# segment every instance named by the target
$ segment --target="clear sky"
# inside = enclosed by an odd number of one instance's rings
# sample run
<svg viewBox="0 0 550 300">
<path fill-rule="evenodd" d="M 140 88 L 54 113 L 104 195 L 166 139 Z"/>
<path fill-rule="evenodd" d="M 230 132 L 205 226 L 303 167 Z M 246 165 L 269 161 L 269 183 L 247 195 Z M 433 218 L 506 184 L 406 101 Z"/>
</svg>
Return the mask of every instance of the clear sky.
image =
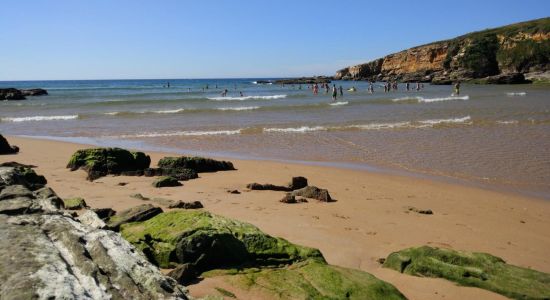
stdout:
<svg viewBox="0 0 550 300">
<path fill-rule="evenodd" d="M 184 1 L 170 0 L 155 1 L 125 0 L 2 0 L 0 22 L 0 80 L 87 79 L 150 78 L 280 77 L 319 75 L 332 75 L 336 70 L 351 64 L 360 63 L 417 45 L 454 37 L 473 31 L 550 16 L 550 0 L 384 1 L 351 0 L 329 1 L 277 0 L 273 1 L 207 0 Z"/>
</svg>

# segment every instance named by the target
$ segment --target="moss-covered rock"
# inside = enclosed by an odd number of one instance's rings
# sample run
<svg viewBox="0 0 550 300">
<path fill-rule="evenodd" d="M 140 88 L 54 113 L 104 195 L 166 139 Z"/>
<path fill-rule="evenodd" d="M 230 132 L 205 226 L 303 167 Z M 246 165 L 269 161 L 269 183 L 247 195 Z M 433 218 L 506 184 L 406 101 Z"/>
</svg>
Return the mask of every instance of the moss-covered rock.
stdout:
<svg viewBox="0 0 550 300">
<path fill-rule="evenodd" d="M 183 185 L 175 178 L 170 176 L 164 176 L 159 178 L 152 183 L 153 186 L 157 188 L 166 187 L 172 187 L 179 186 Z"/>
<path fill-rule="evenodd" d="M 192 179 L 198 178 L 198 174 L 195 170 L 186 168 L 149 168 L 144 170 L 144 176 L 170 176 L 175 178 L 180 181 L 186 181 Z"/>
<path fill-rule="evenodd" d="M 47 182 L 46 178 L 44 176 L 36 174 L 36 172 L 31 168 L 35 166 L 26 165 L 13 162 L 8 162 L 0 164 L 0 176 L 6 185 L 22 185 L 26 187 L 31 190 L 36 190 L 44 187 Z"/>
<path fill-rule="evenodd" d="M 423 246 L 416 248 L 411 248 L 389 254 L 383 266 L 411 275 L 420 276 L 444 278 L 462 285 L 477 287 L 492 291 L 514 299 L 550 299 L 550 274 L 506 264 L 501 258 L 486 253 L 464 252 Z"/>
<path fill-rule="evenodd" d="M 94 148 L 90 149 L 83 149 L 79 150 L 73 154 L 67 166 L 72 171 L 76 170 L 80 168 L 87 171 L 88 175 L 87 179 L 92 181 L 98 178 L 109 174 L 118 175 L 124 174 L 127 175 L 139 175 L 143 174 L 143 170 L 149 167 L 150 163 L 150 157 L 141 152 L 133 152 L 119 148 Z"/>
<path fill-rule="evenodd" d="M 87 207 L 87 205 L 84 199 L 79 197 L 74 197 L 76 198 L 63 199 L 64 207 L 65 209 L 70 210 L 78 210 Z"/>
<path fill-rule="evenodd" d="M 165 157 L 160 160 L 157 167 L 164 169 L 191 169 L 198 173 L 205 172 L 212 172 L 228 170 L 235 170 L 235 169 L 232 163 L 227 161 L 219 161 L 207 158 L 199 157 L 192 157 L 183 156 L 179 157 Z"/>
<path fill-rule="evenodd" d="M 272 237 L 262 232 L 255 226 L 208 213 L 204 211 L 177 210 L 160 214 L 155 217 L 144 222 L 124 224 L 121 228 L 121 233 L 126 239 L 139 248 L 153 261 L 162 267 L 169 267 L 176 264 L 193 263 L 199 272 L 227 266 L 254 265 L 273 265 L 286 264 L 303 260 L 307 258 L 313 258 L 324 261 L 321 253 L 316 249 L 298 246 L 280 238 Z"/>
<path fill-rule="evenodd" d="M 329 265 L 317 260 L 306 260 L 284 268 L 273 268 L 212 271 L 202 275 L 206 277 L 221 276 L 228 282 L 238 288 L 257 292 L 268 295 L 273 299 L 382 299 L 406 299 L 393 285 L 380 280 L 366 272 Z"/>
</svg>

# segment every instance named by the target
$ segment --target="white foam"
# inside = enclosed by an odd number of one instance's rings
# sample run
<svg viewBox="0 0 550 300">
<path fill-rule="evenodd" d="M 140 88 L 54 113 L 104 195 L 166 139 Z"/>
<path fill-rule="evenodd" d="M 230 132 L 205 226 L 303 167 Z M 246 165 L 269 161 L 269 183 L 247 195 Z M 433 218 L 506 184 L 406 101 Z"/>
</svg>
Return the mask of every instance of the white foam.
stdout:
<svg viewBox="0 0 550 300">
<path fill-rule="evenodd" d="M 217 108 L 217 110 L 226 111 L 242 111 L 251 110 L 255 110 L 261 108 L 258 106 L 250 106 L 246 107 L 227 107 Z"/>
<path fill-rule="evenodd" d="M 114 112 L 107 112 L 103 114 L 108 115 L 112 115 L 112 116 L 120 114 L 120 112 L 116 111 Z"/>
<path fill-rule="evenodd" d="M 287 95 L 274 95 L 262 96 L 256 95 L 254 96 L 233 97 L 227 97 L 229 96 L 224 97 L 220 96 L 221 97 L 211 97 L 207 98 L 210 100 L 219 101 L 235 101 L 256 100 L 267 100 L 282 99 L 287 97 Z"/>
<path fill-rule="evenodd" d="M 470 116 L 464 116 L 466 117 L 459 118 L 439 119 L 432 119 L 419 121 L 419 123 L 427 125 L 448 124 L 465 123 L 470 122 L 471 118 Z"/>
<path fill-rule="evenodd" d="M 173 110 L 167 110 L 151 111 L 154 113 L 162 114 L 166 114 L 179 113 L 184 111 L 184 109 L 175 109 Z"/>
<path fill-rule="evenodd" d="M 412 124 L 409 122 L 399 122 L 395 123 L 376 123 L 361 125 L 351 125 L 346 127 L 349 128 L 355 128 L 365 130 L 379 130 L 384 129 L 403 128 L 408 127 Z"/>
<path fill-rule="evenodd" d="M 346 105 L 349 103 L 346 101 L 340 101 L 338 102 L 330 103 L 331 106 L 341 106 Z"/>
<path fill-rule="evenodd" d="M 444 101 L 463 100 L 469 100 L 469 96 L 467 95 L 465 96 L 452 96 L 446 97 L 432 98 L 428 98 L 418 97 L 418 102 L 423 103 L 427 103 Z"/>
<path fill-rule="evenodd" d="M 328 127 L 320 126 L 311 127 L 307 126 L 301 126 L 303 127 L 287 128 L 266 128 L 262 130 L 265 132 L 273 132 L 294 133 L 300 133 L 316 131 L 321 131 L 330 129 Z"/>
<path fill-rule="evenodd" d="M 506 95 L 511 97 L 518 96 L 525 96 L 528 94 L 525 92 L 510 92 L 506 93 Z"/>
<path fill-rule="evenodd" d="M 496 121 L 496 123 L 506 125 L 517 124 L 520 122 L 516 120 L 506 120 L 504 121 Z"/>
<path fill-rule="evenodd" d="M 80 116 L 76 115 L 62 115 L 60 116 L 42 116 L 20 117 L 9 117 L 1 118 L 1 121 L 8 122 L 17 122 L 36 121 L 44 121 L 65 120 L 73 120 L 78 118 Z"/>
<path fill-rule="evenodd" d="M 187 131 L 167 132 L 161 133 L 157 132 L 149 133 L 145 133 L 130 135 L 126 135 L 118 136 L 118 138 L 131 138 L 154 137 L 162 137 L 185 136 L 197 136 L 220 135 L 232 135 L 241 133 L 241 129 L 236 130 L 230 130 L 208 131 Z"/>
<path fill-rule="evenodd" d="M 421 101 L 419 100 L 424 98 L 420 97 L 412 97 L 408 96 L 406 97 L 396 98 L 392 99 L 393 102 L 408 101 L 414 100 L 419 101 Z"/>
</svg>

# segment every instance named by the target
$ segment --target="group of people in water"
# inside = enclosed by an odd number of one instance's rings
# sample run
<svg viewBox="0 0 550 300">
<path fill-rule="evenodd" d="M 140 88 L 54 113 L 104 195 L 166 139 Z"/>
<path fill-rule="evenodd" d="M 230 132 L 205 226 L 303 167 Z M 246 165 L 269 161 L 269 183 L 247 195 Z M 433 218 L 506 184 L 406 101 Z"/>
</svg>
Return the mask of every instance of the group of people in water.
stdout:
<svg viewBox="0 0 550 300">
<path fill-rule="evenodd" d="M 313 94 L 316 95 L 319 93 L 319 89 L 324 89 L 326 94 L 328 94 L 330 90 L 330 85 L 327 83 L 322 83 L 319 87 L 319 83 L 314 83 L 316 84 L 308 85 L 308 89 L 311 89 Z M 384 92 L 398 91 L 398 81 L 388 81 L 383 84 Z M 414 84 L 407 82 L 405 86 L 406 90 L 409 91 L 414 90 L 419 91 L 424 88 L 424 83 L 417 82 Z M 334 101 L 338 98 L 338 94 L 342 98 L 344 94 L 341 84 L 338 88 L 334 83 L 332 89 L 332 98 Z M 370 94 L 374 93 L 374 82 L 369 82 L 368 91 Z M 357 87 L 353 86 L 347 89 L 348 92 L 357 92 Z M 455 94 L 459 90 L 460 85 L 458 82 L 458 89 L 457 89 L 455 84 Z"/>
</svg>

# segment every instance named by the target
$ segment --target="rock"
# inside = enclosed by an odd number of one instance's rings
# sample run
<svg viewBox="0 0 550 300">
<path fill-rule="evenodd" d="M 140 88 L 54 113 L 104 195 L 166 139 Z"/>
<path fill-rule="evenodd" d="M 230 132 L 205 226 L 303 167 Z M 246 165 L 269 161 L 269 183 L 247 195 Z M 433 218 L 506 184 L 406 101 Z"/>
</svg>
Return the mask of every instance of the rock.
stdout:
<svg viewBox="0 0 550 300">
<path fill-rule="evenodd" d="M 299 176 L 297 177 L 293 177 L 291 182 L 290 182 L 288 186 L 291 190 L 295 190 L 303 188 L 308 186 L 308 182 L 307 178 Z"/>
<path fill-rule="evenodd" d="M 162 177 L 161 177 L 152 183 L 153 186 L 157 188 L 165 187 L 169 187 L 182 186 L 182 185 L 176 178 L 168 176 L 164 176 Z"/>
<path fill-rule="evenodd" d="M 38 175 L 30 168 L 22 166 L 9 167 L 0 166 L 0 178 L 4 183 L 6 185 L 22 185 L 32 191 L 42 188 L 47 182 L 44 176 Z"/>
<path fill-rule="evenodd" d="M 421 214 L 425 214 L 429 215 L 433 214 L 432 210 L 430 209 L 419 209 L 415 207 L 409 206 L 405 208 L 409 211 L 415 212 Z"/>
<path fill-rule="evenodd" d="M 280 202 L 290 204 L 297 203 L 295 196 L 289 193 L 287 193 L 280 201 Z"/>
<path fill-rule="evenodd" d="M 120 182 L 116 184 L 119 186 L 125 186 L 129 183 L 125 182 Z"/>
<path fill-rule="evenodd" d="M 384 264 L 384 263 L 386 259 L 387 258 L 378 258 L 377 261 L 379 264 Z"/>
<path fill-rule="evenodd" d="M 190 263 L 194 265 L 198 272 L 224 267 L 236 266 L 246 263 L 257 265 L 276 265 L 300 261 L 310 258 L 325 261 L 318 250 L 295 245 L 283 239 L 271 237 L 252 225 L 212 214 L 202 210 L 172 210 L 158 215 L 144 222 L 128 223 L 121 226 L 121 233 L 126 239 L 139 248 L 155 263 L 161 267 L 166 268 L 179 264 Z"/>
<path fill-rule="evenodd" d="M 146 197 L 139 193 L 134 194 L 130 195 L 131 198 L 133 198 L 141 200 L 146 201 L 150 200 L 150 198 Z"/>
<path fill-rule="evenodd" d="M 102 229 L 106 228 L 106 225 L 104 221 L 92 210 L 86 210 L 83 214 L 76 218 L 81 222 L 81 223 L 86 225 L 87 226 L 98 229 Z"/>
<path fill-rule="evenodd" d="M 490 84 L 517 84 L 532 83 L 529 81 L 527 81 L 522 73 L 511 73 L 507 74 L 503 74 L 492 76 L 490 76 L 484 79 L 485 83 Z"/>
<path fill-rule="evenodd" d="M 175 208 L 192 209 L 196 209 L 203 208 L 203 206 L 201 202 L 199 201 L 187 202 L 179 201 L 175 203 L 168 206 L 172 209 Z"/>
<path fill-rule="evenodd" d="M 149 168 L 150 162 L 150 157 L 141 152 L 131 152 L 127 150 L 119 148 L 95 148 L 91 149 L 87 149 L 79 150 L 73 154 L 67 166 L 72 172 L 80 168 L 84 170 L 88 173 L 87 179 L 91 181 L 109 174 L 118 175 L 124 174 L 127 175 L 142 175 L 144 169 Z"/>
<path fill-rule="evenodd" d="M 0 89 L 0 100 L 24 100 L 26 99 L 22 92 L 20 90 L 13 88 L 4 88 Z"/>
<path fill-rule="evenodd" d="M 116 215 L 111 217 L 108 221 L 108 227 L 113 230 L 118 231 L 121 225 L 132 222 L 139 222 L 144 221 L 150 219 L 159 214 L 163 212 L 160 207 L 156 207 L 150 204 L 142 204 L 129 209 L 123 211 Z"/>
<path fill-rule="evenodd" d="M 79 197 L 74 197 L 76 198 L 64 199 L 63 200 L 65 209 L 70 210 L 79 210 L 88 207 L 84 199 Z"/>
<path fill-rule="evenodd" d="M 406 274 L 425 277 L 443 278 L 454 282 L 462 286 L 468 286 L 480 288 L 492 291 L 513 299 L 544 299 L 550 297 L 550 274 L 506 264 L 503 259 L 486 253 L 469 252 L 423 246 L 416 248 L 410 248 L 392 253 L 386 259 L 383 266 Z"/>
<path fill-rule="evenodd" d="M 0 298 L 5 299 L 188 299 L 186 289 L 171 278 L 163 276 L 157 268 L 147 261 L 146 257 L 115 232 L 93 228 L 101 226 L 95 213 L 88 211 L 81 217 L 82 223 L 72 217 L 62 209 L 62 202 L 50 188 L 44 187 L 33 189 L 35 183 L 26 181 L 25 167 L 20 165 L 11 167 L 1 166 L 0 189 L 2 196 L 0 206 L 0 258 Z M 26 204 L 26 209 L 17 209 L 5 210 L 7 202 Z"/>
<path fill-rule="evenodd" d="M 173 278 L 179 283 L 184 285 L 188 285 L 189 284 L 197 278 L 197 273 L 193 265 L 188 263 L 184 264 L 181 264 L 177 266 L 174 270 L 170 271 L 167 275 Z"/>
<path fill-rule="evenodd" d="M 25 96 L 37 96 L 48 95 L 48 94 L 47 90 L 39 88 L 35 88 L 37 89 L 27 89 L 21 90 L 21 93 Z"/>
<path fill-rule="evenodd" d="M 1 135 L 0 136 L 0 154 L 14 154 L 19 152 L 19 148 L 17 146 L 13 146 L 9 144 L 7 140 Z"/>
<path fill-rule="evenodd" d="M 305 84 L 326 83 L 331 83 L 332 77 L 320 76 L 316 76 L 314 77 L 305 77 L 297 78 L 283 79 L 277 80 L 276 79 L 275 84 Z"/>
<path fill-rule="evenodd" d="M 111 208 L 95 208 L 91 210 L 94 211 L 100 219 L 104 220 L 108 219 L 113 216 L 116 215 L 116 211 Z"/>
<path fill-rule="evenodd" d="M 195 170 L 186 168 L 149 168 L 144 170 L 144 175 L 149 177 L 154 176 L 168 176 L 176 178 L 179 181 L 186 181 L 192 179 L 198 178 L 198 174 Z"/>
<path fill-rule="evenodd" d="M 162 169 L 193 169 L 196 173 L 207 172 L 212 172 L 230 170 L 235 170 L 235 169 L 232 163 L 227 161 L 219 161 L 207 158 L 199 157 L 192 157 L 182 156 L 180 157 L 165 157 L 161 159 L 158 163 L 158 167 Z"/>
<path fill-rule="evenodd" d="M 288 187 L 284 186 L 279 186 L 271 184 L 263 184 L 255 183 L 251 183 L 246 185 L 246 187 L 251 190 L 263 190 L 282 191 L 290 191 L 292 190 Z"/>
<path fill-rule="evenodd" d="M 241 194 L 241 192 L 237 190 L 228 190 L 227 192 L 231 194 Z"/>
<path fill-rule="evenodd" d="M 296 196 L 300 196 L 308 198 L 316 199 L 325 202 L 329 202 L 333 201 L 327 189 L 320 189 L 314 186 L 307 186 L 307 187 L 300 189 L 292 191 L 292 195 Z"/>
</svg>

